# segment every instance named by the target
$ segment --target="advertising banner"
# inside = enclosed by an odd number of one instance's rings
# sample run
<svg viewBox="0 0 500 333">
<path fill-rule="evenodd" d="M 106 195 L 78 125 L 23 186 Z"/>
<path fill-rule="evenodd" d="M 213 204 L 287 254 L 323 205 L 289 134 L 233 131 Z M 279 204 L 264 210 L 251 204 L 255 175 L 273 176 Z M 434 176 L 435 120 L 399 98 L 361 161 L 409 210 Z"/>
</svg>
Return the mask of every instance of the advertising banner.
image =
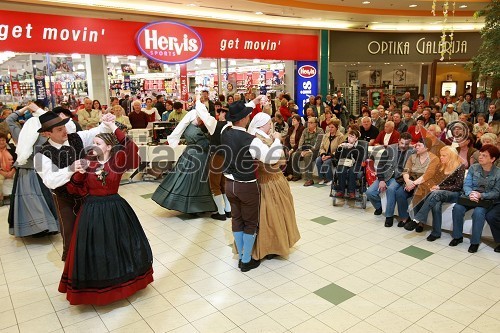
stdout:
<svg viewBox="0 0 500 333">
<path fill-rule="evenodd" d="M 188 91 L 187 65 L 185 63 L 180 65 L 180 84 L 181 96 L 181 100 L 186 101 L 187 101 L 189 96 Z"/>
<path fill-rule="evenodd" d="M 296 80 L 296 103 L 298 107 L 298 113 L 302 116 L 304 112 L 304 105 L 308 102 L 309 96 L 313 95 L 316 96 L 318 92 L 318 61 L 297 61 Z"/>
<path fill-rule="evenodd" d="M 157 62 L 176 63 L 186 62 L 197 57 L 216 58 L 248 59 L 249 55 L 253 58 L 283 60 L 318 60 L 318 35 L 308 35 L 270 33 L 259 31 L 244 31 L 197 27 L 190 27 L 173 21 L 164 21 L 147 24 L 143 22 L 135 22 L 43 14 L 8 11 L 0 11 L 2 21 L 0 25 L 0 51 L 52 53 L 71 53 L 114 55 L 138 55 L 142 53 Z M 175 25 L 178 29 L 172 29 Z"/>
</svg>

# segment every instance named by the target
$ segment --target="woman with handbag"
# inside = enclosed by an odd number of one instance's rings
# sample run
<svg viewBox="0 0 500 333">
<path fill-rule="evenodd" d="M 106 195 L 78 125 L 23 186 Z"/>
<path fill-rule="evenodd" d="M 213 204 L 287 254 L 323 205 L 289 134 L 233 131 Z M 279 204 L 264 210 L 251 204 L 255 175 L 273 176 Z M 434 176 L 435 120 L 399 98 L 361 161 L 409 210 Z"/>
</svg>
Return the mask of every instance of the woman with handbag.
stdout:
<svg viewBox="0 0 500 333">
<path fill-rule="evenodd" d="M 412 202 L 414 218 L 406 223 L 404 226 L 406 230 L 412 230 L 416 229 L 417 233 L 423 231 L 423 227 L 427 222 L 429 212 L 432 211 L 432 226 L 433 230 L 426 239 L 431 242 L 441 237 L 442 213 L 442 203 L 456 203 L 462 189 L 466 170 L 462 163 L 456 150 L 449 146 L 443 146 L 440 151 L 440 164 L 436 173 L 430 174 L 432 170 L 426 171 L 428 181 L 418 187 Z"/>
<path fill-rule="evenodd" d="M 457 204 L 453 208 L 452 214 L 453 222 L 453 239 L 449 245 L 453 247 L 463 242 L 463 233 L 464 215 L 466 211 L 473 209 L 472 220 L 472 229 L 471 244 L 468 250 L 469 253 L 475 253 L 478 249 L 485 221 L 485 216 L 487 212 L 500 197 L 500 169 L 494 165 L 495 161 L 500 157 L 500 152 L 498 148 L 492 145 L 484 145 L 480 151 L 477 163 L 470 166 L 464 184 L 463 191 L 465 195 L 460 197 Z"/>
</svg>

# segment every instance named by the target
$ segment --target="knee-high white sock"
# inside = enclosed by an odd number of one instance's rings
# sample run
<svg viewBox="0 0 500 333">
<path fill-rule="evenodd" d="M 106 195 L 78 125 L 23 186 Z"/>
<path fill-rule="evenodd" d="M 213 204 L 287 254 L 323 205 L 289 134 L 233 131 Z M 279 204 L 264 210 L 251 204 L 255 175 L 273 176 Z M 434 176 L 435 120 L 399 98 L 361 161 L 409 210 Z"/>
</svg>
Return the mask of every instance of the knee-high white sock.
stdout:
<svg viewBox="0 0 500 333">
<path fill-rule="evenodd" d="M 224 211 L 227 212 L 231 212 L 231 206 L 226 194 L 222 194 L 222 195 L 225 205 Z"/>
<path fill-rule="evenodd" d="M 222 197 L 222 194 L 214 196 L 213 197 L 213 198 L 218 210 L 218 214 L 223 215 L 225 214 L 224 207 L 224 201 Z"/>
</svg>

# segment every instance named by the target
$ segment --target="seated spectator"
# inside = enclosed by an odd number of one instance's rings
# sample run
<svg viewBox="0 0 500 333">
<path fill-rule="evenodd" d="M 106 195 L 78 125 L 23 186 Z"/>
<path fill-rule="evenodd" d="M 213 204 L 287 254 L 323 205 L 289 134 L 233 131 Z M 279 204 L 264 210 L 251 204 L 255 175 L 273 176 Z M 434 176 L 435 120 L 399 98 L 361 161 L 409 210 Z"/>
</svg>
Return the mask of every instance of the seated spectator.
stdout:
<svg viewBox="0 0 500 333">
<path fill-rule="evenodd" d="M 301 117 L 296 114 L 291 117 L 291 124 L 288 131 L 287 135 L 285 139 L 285 146 L 289 151 L 289 156 L 288 154 L 289 159 L 287 165 L 286 174 L 288 180 L 292 180 L 294 175 L 293 175 L 291 158 L 294 152 L 298 151 L 299 144 L 304 128 L 301 121 Z"/>
<path fill-rule="evenodd" d="M 380 193 L 386 192 L 387 205 L 386 208 L 386 227 L 392 227 L 393 223 L 393 219 L 396 200 L 400 200 L 403 198 L 396 198 L 396 191 L 401 185 L 395 180 L 401 178 L 407 160 L 414 150 L 410 145 L 412 140 L 411 135 L 407 133 L 403 133 L 400 138 L 398 144 L 389 145 L 383 152 L 377 165 L 376 171 L 377 175 L 377 180 L 367 189 L 366 193 L 367 197 L 375 209 L 374 215 L 382 215 L 382 209 Z"/>
<path fill-rule="evenodd" d="M 500 135 L 500 120 L 495 120 L 490 123 L 489 122 L 488 133 L 492 133 L 498 136 Z"/>
<path fill-rule="evenodd" d="M 127 131 L 131 129 L 132 129 L 132 124 L 131 124 L 128 116 L 125 116 L 125 110 L 118 104 L 112 107 L 110 111 L 116 118 L 115 121 L 125 126 L 120 126 L 121 129 L 126 132 Z"/>
<path fill-rule="evenodd" d="M 500 202 L 497 202 L 493 208 L 488 211 L 485 217 L 486 220 L 490 227 L 494 241 L 498 244 L 494 249 L 494 252 L 500 253 Z M 498 162 L 498 159 L 494 162 Z"/>
<path fill-rule="evenodd" d="M 440 110 L 438 113 L 437 111 L 434 115 L 434 118 L 436 122 L 436 124 L 438 120 L 442 118 L 443 118 L 443 114 Z"/>
<path fill-rule="evenodd" d="M 425 137 L 431 140 L 432 146 L 428 149 L 430 150 L 428 151 L 437 156 L 439 156 L 441 148 L 446 145 L 445 144 L 441 139 L 441 131 L 440 127 L 436 124 L 431 124 L 425 134 Z"/>
<path fill-rule="evenodd" d="M 13 165 L 16 159 L 15 146 L 8 144 L 8 137 L 6 133 L 0 131 L 0 206 L 3 206 L 3 199 L 4 201 L 3 192 L 3 184 L 5 179 L 13 179 L 15 174 L 15 169 Z"/>
<path fill-rule="evenodd" d="M 486 145 L 481 148 L 477 164 L 472 165 L 469 169 L 465 179 L 463 189 L 465 196 L 459 198 L 457 204 L 454 205 L 452 213 L 453 223 L 452 240 L 448 246 L 456 246 L 463 242 L 463 232 L 464 216 L 466 211 L 473 209 L 472 220 L 472 234 L 468 253 L 474 253 L 478 250 L 484 225 L 486 213 L 500 197 L 500 169 L 494 165 L 495 161 L 500 157 L 500 152 L 497 147 L 490 145 Z"/>
<path fill-rule="evenodd" d="M 416 126 L 411 126 L 408 128 L 408 132 L 410 135 L 412 139 L 411 144 L 413 145 L 417 143 L 423 136 L 422 134 L 425 130 L 424 125 L 424 121 L 425 121 L 423 117 L 419 117 L 416 122 Z"/>
<path fill-rule="evenodd" d="M 312 107 L 308 107 L 305 111 L 303 117 L 304 121 L 307 122 L 309 118 L 314 117 L 314 112 Z"/>
<path fill-rule="evenodd" d="M 423 107 L 419 106 L 418 106 L 416 110 L 416 111 L 413 112 L 412 117 L 415 120 L 422 116 L 423 116 L 423 109 L 424 111 Z"/>
<path fill-rule="evenodd" d="M 321 123 L 321 127 L 326 133 L 328 124 L 333 117 L 333 113 L 331 111 L 329 107 L 325 108 L 324 118 L 325 118 Z"/>
<path fill-rule="evenodd" d="M 478 114 L 476 118 L 477 118 L 477 123 L 473 125 L 473 134 L 480 137 L 485 133 L 488 132 L 488 128 L 489 126 L 487 122 L 486 123 L 486 118 L 484 114 Z"/>
<path fill-rule="evenodd" d="M 420 106 L 423 108 L 428 107 L 429 105 L 429 103 L 425 100 L 425 96 L 422 94 L 418 94 L 418 99 L 414 101 L 412 108 L 412 110 L 416 111 L 417 107 Z"/>
<path fill-rule="evenodd" d="M 100 121 L 101 115 L 101 111 L 93 109 L 93 101 L 88 98 L 84 98 L 84 107 L 77 111 L 78 121 L 81 126 L 84 130 L 90 129 L 98 126 Z"/>
<path fill-rule="evenodd" d="M 382 117 L 381 119 L 381 115 L 384 115 L 383 111 L 382 113 L 377 109 L 375 109 L 371 111 L 372 126 L 373 124 L 378 130 L 380 132 L 384 130 L 385 121 Z"/>
<path fill-rule="evenodd" d="M 454 121 L 458 121 L 459 120 L 459 116 L 458 115 L 455 111 L 454 108 L 456 107 L 452 104 L 448 104 L 446 108 L 446 112 L 443 114 L 443 118 L 445 119 L 447 123 L 450 123 Z"/>
<path fill-rule="evenodd" d="M 414 218 L 406 223 L 404 226 L 406 230 L 412 230 L 416 229 L 417 232 L 422 232 L 424 226 L 427 222 L 429 212 L 432 211 L 432 232 L 428 235 L 427 240 L 431 242 L 441 237 L 442 213 L 442 203 L 456 203 L 462 190 L 465 174 L 465 168 L 460 161 L 458 154 L 455 149 L 449 146 L 444 146 L 440 151 L 440 162 L 436 173 L 432 174 L 435 170 L 431 169 L 426 170 L 425 174 L 426 181 L 417 188 L 416 192 L 411 204 L 413 208 Z"/>
<path fill-rule="evenodd" d="M 300 173 L 303 173 L 306 180 L 303 186 L 310 186 L 314 184 L 312 177 L 312 171 L 316 157 L 318 153 L 319 149 L 316 148 L 317 139 L 323 134 L 323 130 L 318 125 L 316 117 L 310 117 L 307 124 L 307 128 L 303 131 L 299 142 L 297 151 L 294 151 L 291 157 L 291 164 L 293 176 L 292 180 L 296 181 L 302 178 Z M 300 160 L 304 160 L 304 166 L 301 170 L 299 164 Z"/>
<path fill-rule="evenodd" d="M 412 116 L 413 114 L 410 108 L 406 106 L 405 105 L 402 109 L 404 119 L 402 120 L 408 128 L 414 125 L 415 123 L 415 121 Z"/>
<path fill-rule="evenodd" d="M 412 197 L 416 188 L 421 184 L 427 181 L 435 173 L 439 163 L 438 159 L 434 154 L 430 153 L 428 148 L 432 145 L 430 139 L 424 138 L 419 141 L 415 146 L 415 153 L 408 158 L 401 176 L 395 180 L 400 186 L 396 188 L 396 202 L 397 202 L 399 218 L 398 227 L 403 226 L 405 222 L 409 222 L 408 205 L 408 199 Z M 389 217 L 386 213 L 386 222 Z M 425 175 L 426 170 L 430 171 Z M 389 221 L 391 223 L 393 219 Z"/>
<path fill-rule="evenodd" d="M 394 112 L 392 117 L 396 131 L 401 134 L 402 133 L 407 132 L 408 128 L 408 127 L 402 120 L 402 116 L 400 112 Z"/>
<path fill-rule="evenodd" d="M 424 127 L 427 128 L 432 124 L 435 124 L 435 120 L 431 118 L 431 111 L 427 108 L 423 110 L 424 123 Z"/>
<path fill-rule="evenodd" d="M 497 109 L 494 103 L 491 103 L 488 108 L 487 121 L 487 123 L 491 123 L 492 121 L 496 121 L 500 120 L 500 110 L 497 110 Z M 500 91 L 499 89 L 498 91 Z M 500 99 L 499 100 L 500 102 Z"/>
<path fill-rule="evenodd" d="M 384 126 L 384 130 L 378 134 L 377 138 L 375 140 L 374 145 L 377 146 L 381 145 L 382 146 L 386 146 L 390 145 L 395 144 L 399 141 L 400 135 L 400 133 L 395 130 L 394 127 L 394 122 L 390 121 L 387 121 Z"/>
<path fill-rule="evenodd" d="M 3 108 L 0 115 L 0 132 L 1 132 L 7 135 L 10 135 L 10 131 L 7 123 L 5 120 L 13 111 L 9 108 Z"/>
<path fill-rule="evenodd" d="M 283 142 L 286 137 L 288 133 L 289 128 L 288 124 L 284 119 L 284 117 L 280 114 L 282 113 L 276 113 L 274 118 L 273 129 L 274 127 L 274 132 L 280 133 L 281 135 L 281 141 Z"/>
<path fill-rule="evenodd" d="M 363 140 L 368 142 L 369 146 L 373 146 L 377 137 L 379 133 L 378 128 L 373 125 L 372 124 L 371 118 L 370 118 L 366 116 L 361 119 L 360 135 L 360 140 Z"/>
<path fill-rule="evenodd" d="M 173 109 L 174 109 L 170 114 L 168 118 L 168 121 L 171 122 L 180 122 L 184 117 L 187 113 L 187 111 L 183 109 L 183 104 L 180 102 L 174 102 L 173 105 Z M 214 108 L 215 110 L 215 105 Z"/>
<path fill-rule="evenodd" d="M 467 170 L 474 162 L 474 154 L 477 150 L 473 147 L 473 145 L 475 141 L 474 135 L 470 133 L 467 137 L 459 139 L 457 143 L 458 143 L 458 145 L 457 149 L 460 159 Z"/>
<path fill-rule="evenodd" d="M 323 138 L 319 151 L 319 155 L 316 159 L 316 163 L 319 179 L 320 177 L 319 185 L 331 185 L 331 181 L 333 180 L 332 165 L 332 159 L 339 144 L 344 141 L 344 136 L 338 130 L 341 121 L 337 119 L 333 120 L 331 118 L 328 122 L 327 130 Z"/>
<path fill-rule="evenodd" d="M 345 194 L 346 184 L 347 186 L 348 197 L 355 200 L 356 180 L 357 176 L 362 170 L 361 166 L 364 161 L 365 149 L 363 145 L 358 145 L 360 134 L 356 127 L 351 127 L 348 132 L 347 138 L 347 142 L 341 143 L 335 153 L 333 165 L 336 165 L 337 184 L 335 189 L 336 193 L 336 197 L 342 198 Z"/>
<path fill-rule="evenodd" d="M 437 125 L 439 126 L 440 130 L 440 134 L 438 138 L 445 144 L 447 145 L 451 145 L 451 141 L 447 138 L 447 123 L 444 118 L 442 118 L 437 121 Z"/>
</svg>

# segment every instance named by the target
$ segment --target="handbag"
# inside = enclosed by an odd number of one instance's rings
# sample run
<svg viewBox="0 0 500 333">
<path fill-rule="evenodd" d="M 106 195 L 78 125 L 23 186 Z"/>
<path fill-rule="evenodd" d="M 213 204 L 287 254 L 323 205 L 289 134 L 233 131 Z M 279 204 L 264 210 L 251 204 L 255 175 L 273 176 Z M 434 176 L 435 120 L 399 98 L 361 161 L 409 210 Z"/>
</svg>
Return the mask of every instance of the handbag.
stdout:
<svg viewBox="0 0 500 333">
<path fill-rule="evenodd" d="M 354 159 L 348 158 L 341 158 L 340 160 L 339 158 L 338 166 L 343 166 L 349 168 L 353 166 L 354 164 Z"/>
<path fill-rule="evenodd" d="M 476 208 L 477 207 L 482 207 L 487 209 L 491 208 L 494 204 L 495 202 L 494 200 L 486 199 L 481 199 L 477 202 L 470 200 L 469 197 L 465 196 L 460 196 L 458 199 L 457 203 L 463 206 L 472 207 Z"/>
</svg>

